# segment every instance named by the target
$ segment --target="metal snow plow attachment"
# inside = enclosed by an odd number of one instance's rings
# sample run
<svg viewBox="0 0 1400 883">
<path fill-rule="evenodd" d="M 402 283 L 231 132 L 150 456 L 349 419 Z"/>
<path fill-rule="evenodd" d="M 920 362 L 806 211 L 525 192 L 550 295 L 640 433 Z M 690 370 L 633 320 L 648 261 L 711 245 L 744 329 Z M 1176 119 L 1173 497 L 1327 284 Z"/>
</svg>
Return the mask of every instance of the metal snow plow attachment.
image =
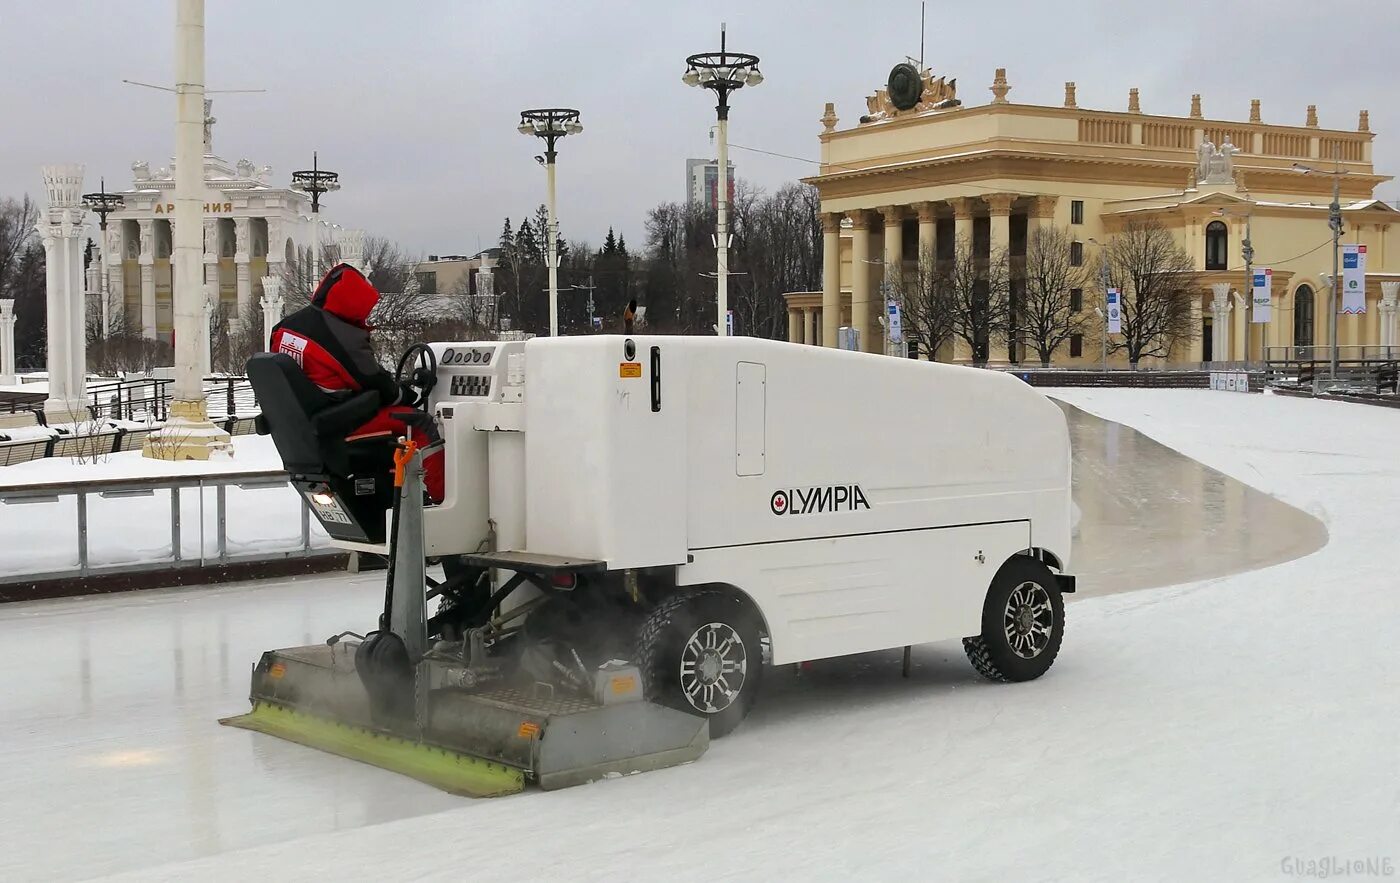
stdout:
<svg viewBox="0 0 1400 883">
<path fill-rule="evenodd" d="M 603 702 L 577 695 L 548 695 L 550 691 L 500 687 L 477 691 L 447 685 L 465 672 L 459 665 L 429 658 L 416 666 L 414 706 L 407 717 L 376 715 L 354 666 L 356 645 L 346 642 L 266 652 L 255 668 L 252 681 L 252 712 L 220 722 L 256 731 L 400 773 L 460 796 L 491 797 L 520 792 L 528 780 L 549 791 L 611 776 L 642 772 L 693 761 L 708 748 L 708 724 L 699 718 L 642 700 L 637 670 L 627 667 L 599 674 Z"/>
<path fill-rule="evenodd" d="M 572 668 L 523 636 L 520 612 L 499 614 L 499 603 L 525 583 L 539 580 L 553 565 L 499 556 L 515 573 L 482 606 L 481 624 L 452 640 L 433 640 L 426 609 L 429 591 L 423 556 L 421 458 L 410 442 L 395 455 L 396 477 L 386 604 L 379 630 L 364 638 L 343 633 L 318 645 L 266 651 L 253 669 L 250 694 L 252 711 L 220 723 L 260 732 L 406 775 L 454 794 L 484 798 L 520 792 L 528 780 L 547 790 L 690 762 L 700 757 L 709 745 L 707 720 L 645 701 L 640 670 L 617 659 L 587 669 L 574 652 Z M 320 506 L 348 512 L 333 487 L 320 482 L 302 490 L 309 496 L 322 495 Z"/>
</svg>

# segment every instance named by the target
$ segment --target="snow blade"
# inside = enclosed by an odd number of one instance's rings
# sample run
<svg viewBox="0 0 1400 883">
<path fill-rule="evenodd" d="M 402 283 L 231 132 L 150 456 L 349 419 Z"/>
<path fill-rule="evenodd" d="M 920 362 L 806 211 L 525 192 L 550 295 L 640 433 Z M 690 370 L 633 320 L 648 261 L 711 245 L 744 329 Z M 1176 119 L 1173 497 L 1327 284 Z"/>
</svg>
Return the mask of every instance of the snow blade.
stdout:
<svg viewBox="0 0 1400 883">
<path fill-rule="evenodd" d="M 252 711 L 246 714 L 220 720 L 221 724 L 255 731 L 402 774 L 456 795 L 472 797 L 495 797 L 521 792 L 524 786 L 524 774 L 522 770 L 439 747 L 360 727 L 339 723 L 267 702 L 255 702 Z"/>
</svg>

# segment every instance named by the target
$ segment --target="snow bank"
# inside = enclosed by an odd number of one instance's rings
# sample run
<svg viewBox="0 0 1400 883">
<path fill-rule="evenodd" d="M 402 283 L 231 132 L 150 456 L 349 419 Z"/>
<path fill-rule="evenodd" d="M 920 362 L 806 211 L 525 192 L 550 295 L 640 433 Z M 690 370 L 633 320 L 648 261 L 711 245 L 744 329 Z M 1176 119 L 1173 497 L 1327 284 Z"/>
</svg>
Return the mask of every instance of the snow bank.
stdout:
<svg viewBox="0 0 1400 883">
<path fill-rule="evenodd" d="M 900 680 L 897 652 L 822 662 L 800 675 L 774 670 L 753 718 L 694 765 L 557 792 L 462 804 L 455 810 L 296 839 L 131 873 L 131 880 L 297 878 L 334 872 L 366 879 L 581 880 L 652 879 L 1277 880 L 1293 861 L 1329 857 L 1400 862 L 1400 698 L 1400 670 L 1394 656 L 1400 610 L 1394 575 L 1395 524 L 1400 523 L 1400 412 L 1330 402 L 1197 391 L 1079 390 L 1056 394 L 1096 414 L 1124 423 L 1326 520 L 1331 540 L 1321 552 L 1273 568 L 1197 584 L 1088 599 L 1070 604 L 1064 651 L 1052 672 L 1037 683 L 998 686 L 976 678 L 956 644 L 917 648 L 912 679 Z M 254 753 L 265 737 L 243 733 Z"/>
</svg>

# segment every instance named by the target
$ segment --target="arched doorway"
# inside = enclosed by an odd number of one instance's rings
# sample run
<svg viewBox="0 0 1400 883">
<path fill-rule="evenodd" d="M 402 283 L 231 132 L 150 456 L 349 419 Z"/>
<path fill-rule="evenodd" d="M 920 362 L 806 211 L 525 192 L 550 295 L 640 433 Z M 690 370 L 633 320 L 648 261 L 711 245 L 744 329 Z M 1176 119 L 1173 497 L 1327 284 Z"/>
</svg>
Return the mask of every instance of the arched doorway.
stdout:
<svg viewBox="0 0 1400 883">
<path fill-rule="evenodd" d="M 1212 221 L 1206 227 L 1206 245 L 1205 270 L 1226 270 L 1228 266 L 1228 229 L 1222 221 Z"/>
<path fill-rule="evenodd" d="M 1293 328 L 1294 334 L 1294 357 L 1298 359 L 1312 359 L 1311 351 L 1314 344 L 1315 327 L 1314 323 L 1315 309 L 1315 299 L 1313 290 L 1307 285 L 1299 285 L 1294 294 Z"/>
</svg>

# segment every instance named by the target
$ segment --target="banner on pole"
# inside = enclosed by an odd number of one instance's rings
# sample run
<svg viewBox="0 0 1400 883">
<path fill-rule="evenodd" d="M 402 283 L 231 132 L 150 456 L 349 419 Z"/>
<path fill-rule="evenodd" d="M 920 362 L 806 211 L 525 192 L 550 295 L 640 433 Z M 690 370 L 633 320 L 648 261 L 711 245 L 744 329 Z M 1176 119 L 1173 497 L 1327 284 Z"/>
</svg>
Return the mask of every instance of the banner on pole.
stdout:
<svg viewBox="0 0 1400 883">
<path fill-rule="evenodd" d="M 1253 269 L 1251 323 L 1266 323 L 1270 321 L 1271 315 L 1271 294 L 1272 272 L 1271 268 Z"/>
<path fill-rule="evenodd" d="M 898 344 L 902 343 L 902 323 L 899 305 L 891 298 L 887 303 L 887 325 L 890 344 Z"/>
<path fill-rule="evenodd" d="M 1342 256 L 1342 283 L 1343 287 L 1342 314 L 1364 314 L 1366 310 L 1365 293 L 1366 245 L 1344 245 Z"/>
<path fill-rule="evenodd" d="M 726 314 L 726 336 L 734 336 L 734 310 L 728 310 Z"/>
<path fill-rule="evenodd" d="M 1106 293 L 1107 309 L 1107 334 L 1121 334 L 1121 315 L 1120 292 L 1118 288 L 1108 288 Z"/>
</svg>

